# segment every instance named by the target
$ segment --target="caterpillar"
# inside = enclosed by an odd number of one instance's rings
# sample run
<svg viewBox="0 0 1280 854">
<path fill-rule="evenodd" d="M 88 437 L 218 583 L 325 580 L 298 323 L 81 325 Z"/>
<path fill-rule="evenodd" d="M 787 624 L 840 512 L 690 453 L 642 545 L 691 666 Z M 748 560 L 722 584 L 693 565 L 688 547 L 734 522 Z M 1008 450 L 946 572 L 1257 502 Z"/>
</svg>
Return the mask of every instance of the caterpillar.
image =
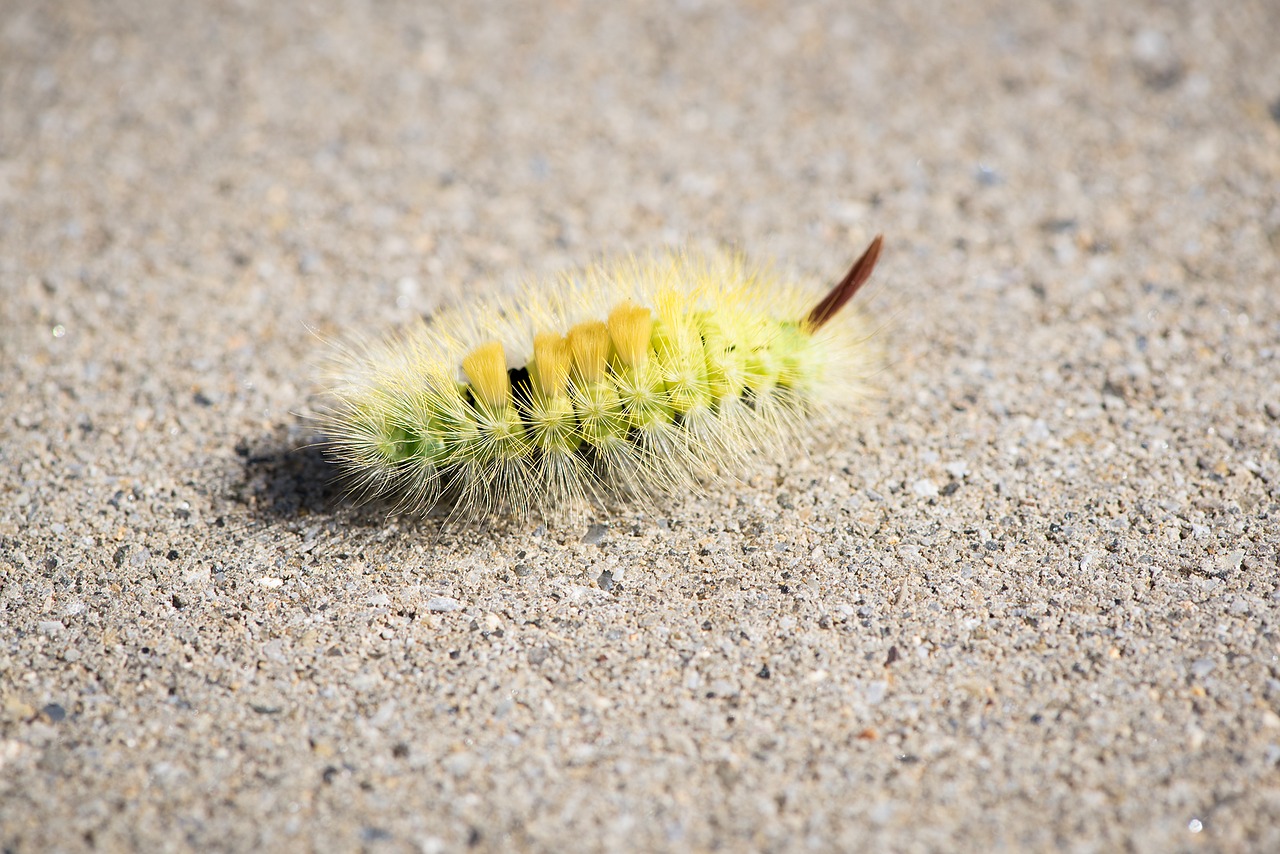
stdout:
<svg viewBox="0 0 1280 854">
<path fill-rule="evenodd" d="M 325 450 L 356 498 L 392 498 L 400 511 L 423 512 L 445 499 L 456 515 L 472 519 L 489 513 L 550 518 L 593 501 L 644 500 L 697 487 L 698 482 L 741 469 L 753 454 L 781 452 L 813 417 L 832 414 L 860 397 L 873 360 L 859 316 L 841 310 L 870 276 L 882 249 L 878 235 L 843 278 L 816 303 L 809 289 L 738 256 L 678 254 L 600 264 L 545 286 L 531 286 L 517 297 L 446 310 L 382 341 L 340 346 L 331 358 L 328 405 L 319 416 Z"/>
</svg>

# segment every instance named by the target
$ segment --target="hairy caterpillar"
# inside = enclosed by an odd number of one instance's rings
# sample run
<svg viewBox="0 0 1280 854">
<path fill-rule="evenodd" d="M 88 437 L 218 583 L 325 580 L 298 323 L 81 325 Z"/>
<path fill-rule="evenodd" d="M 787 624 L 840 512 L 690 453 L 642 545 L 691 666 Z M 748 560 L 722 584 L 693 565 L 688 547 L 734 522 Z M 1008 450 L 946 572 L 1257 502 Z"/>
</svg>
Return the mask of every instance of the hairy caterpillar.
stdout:
<svg viewBox="0 0 1280 854">
<path fill-rule="evenodd" d="M 487 302 L 444 312 L 382 342 L 345 348 L 335 355 L 330 407 L 321 417 L 328 450 L 356 496 L 396 496 L 402 509 L 423 511 L 445 496 L 465 518 L 490 513 L 552 515 L 589 501 L 649 497 L 692 487 L 699 479 L 739 468 L 751 454 L 776 452 L 796 438 L 805 420 L 857 399 L 871 362 L 856 314 L 839 312 L 871 274 L 883 243 L 878 235 L 844 278 L 817 303 L 805 289 L 733 256 L 667 258 L 597 266 L 507 301 Z"/>
</svg>

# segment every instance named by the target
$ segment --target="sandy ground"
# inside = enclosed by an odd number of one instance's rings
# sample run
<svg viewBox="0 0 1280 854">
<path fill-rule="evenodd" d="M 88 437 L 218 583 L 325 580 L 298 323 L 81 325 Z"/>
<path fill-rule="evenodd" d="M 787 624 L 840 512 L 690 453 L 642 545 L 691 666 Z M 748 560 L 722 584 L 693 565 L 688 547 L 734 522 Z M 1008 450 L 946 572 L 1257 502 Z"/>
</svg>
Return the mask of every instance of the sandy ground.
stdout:
<svg viewBox="0 0 1280 854">
<path fill-rule="evenodd" d="M 1280 16 L 1275 3 L 903 2 L 863 11 L 848 3 L 485 4 L 0 1 L 0 843 L 5 851 L 156 850 L 1280 850 Z M 322 337 L 380 333 L 432 309 L 621 252 L 683 244 L 736 247 L 823 280 L 836 274 L 880 230 L 889 247 L 864 306 L 883 327 L 879 401 L 708 494 L 604 512 L 571 527 L 493 521 L 462 530 L 343 503 L 309 439 Z"/>
</svg>

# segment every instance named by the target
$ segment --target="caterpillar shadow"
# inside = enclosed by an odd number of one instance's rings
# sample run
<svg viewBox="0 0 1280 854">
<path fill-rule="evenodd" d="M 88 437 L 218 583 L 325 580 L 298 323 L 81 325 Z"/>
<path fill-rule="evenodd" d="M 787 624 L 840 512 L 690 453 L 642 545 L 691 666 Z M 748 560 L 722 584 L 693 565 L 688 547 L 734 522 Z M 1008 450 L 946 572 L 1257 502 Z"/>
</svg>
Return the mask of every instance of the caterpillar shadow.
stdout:
<svg viewBox="0 0 1280 854">
<path fill-rule="evenodd" d="M 299 435 L 296 429 L 284 427 L 253 442 L 241 440 L 235 449 L 240 464 L 239 481 L 232 486 L 232 497 L 264 521 L 275 523 L 295 523 L 301 520 L 332 519 L 359 526 L 383 525 L 392 508 L 350 498 L 343 487 L 339 470 L 326 456 L 313 435 Z"/>
</svg>

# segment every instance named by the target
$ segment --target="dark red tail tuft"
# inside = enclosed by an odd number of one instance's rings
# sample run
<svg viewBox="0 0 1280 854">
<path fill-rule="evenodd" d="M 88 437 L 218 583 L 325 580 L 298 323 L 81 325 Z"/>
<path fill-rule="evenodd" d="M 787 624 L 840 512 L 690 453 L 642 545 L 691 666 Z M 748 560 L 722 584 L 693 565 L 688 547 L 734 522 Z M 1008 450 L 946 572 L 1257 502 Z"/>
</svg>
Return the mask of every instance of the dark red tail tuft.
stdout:
<svg viewBox="0 0 1280 854">
<path fill-rule="evenodd" d="M 868 279 L 875 267 L 881 252 L 883 237 L 878 234 L 862 255 L 853 265 L 842 281 L 834 287 L 808 315 L 805 322 L 810 330 L 818 330 L 842 309 Z"/>
</svg>

